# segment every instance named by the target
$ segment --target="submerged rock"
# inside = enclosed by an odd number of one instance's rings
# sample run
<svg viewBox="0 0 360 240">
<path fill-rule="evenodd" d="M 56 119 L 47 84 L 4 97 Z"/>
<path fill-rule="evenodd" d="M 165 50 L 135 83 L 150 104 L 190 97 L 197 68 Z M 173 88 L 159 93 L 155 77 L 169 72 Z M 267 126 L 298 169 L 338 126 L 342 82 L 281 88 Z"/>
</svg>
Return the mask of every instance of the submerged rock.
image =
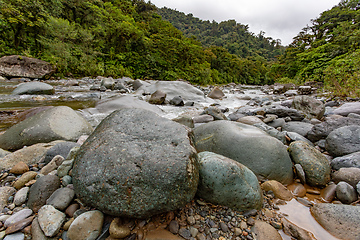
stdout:
<svg viewBox="0 0 360 240">
<path fill-rule="evenodd" d="M 187 130 L 181 125 L 175 122 L 161 117 L 149 111 L 138 109 L 124 109 L 115 112 L 108 116 L 96 129 L 81 147 L 75 159 L 74 166 L 72 172 L 73 182 L 77 196 L 86 203 L 110 215 L 144 218 L 163 212 L 174 210 L 183 206 L 193 198 L 196 192 L 198 183 L 198 167 L 195 150 L 191 144 Z"/>
</svg>

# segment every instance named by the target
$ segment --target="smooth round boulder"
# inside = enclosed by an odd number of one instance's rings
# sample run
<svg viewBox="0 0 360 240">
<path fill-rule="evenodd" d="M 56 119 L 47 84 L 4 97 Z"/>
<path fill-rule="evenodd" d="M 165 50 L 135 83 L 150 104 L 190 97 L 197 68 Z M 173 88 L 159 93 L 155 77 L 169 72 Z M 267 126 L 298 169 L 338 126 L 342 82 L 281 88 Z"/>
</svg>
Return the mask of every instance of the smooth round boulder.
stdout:
<svg viewBox="0 0 360 240">
<path fill-rule="evenodd" d="M 346 116 L 351 113 L 360 114 L 360 102 L 353 102 L 351 103 L 346 103 L 334 110 L 334 113 L 339 115 Z"/>
<path fill-rule="evenodd" d="M 355 206 L 339 204 L 320 203 L 315 205 L 310 209 L 312 214 L 317 221 L 323 228 L 336 237 L 340 239 L 356 240 L 360 239 L 360 230 L 359 226 L 360 222 L 360 206 Z"/>
<path fill-rule="evenodd" d="M 105 213 L 116 216 L 125 216 L 135 218 L 146 218 L 159 213 L 170 211 L 180 208 L 193 199 L 197 189 L 199 175 L 198 170 L 197 156 L 194 148 L 191 144 L 189 134 L 184 126 L 173 121 L 163 118 L 152 112 L 140 109 L 124 109 L 114 112 L 105 118 L 80 148 L 75 158 L 72 174 L 75 191 L 78 198 L 89 205 L 97 208 Z"/>
<path fill-rule="evenodd" d="M 354 187 L 347 183 L 347 182 L 342 181 L 338 183 L 336 187 L 336 196 L 338 200 L 345 204 L 350 204 L 358 199 L 357 192 Z"/>
<path fill-rule="evenodd" d="M 199 183 L 197 195 L 205 200 L 217 205 L 222 205 L 227 206 L 235 210 L 242 211 L 253 209 L 261 209 L 263 202 L 261 189 L 259 185 L 258 180 L 254 173 L 249 169 L 243 165 L 233 160 L 218 154 L 210 152 L 202 152 L 198 154 L 199 160 Z"/>
<path fill-rule="evenodd" d="M 291 132 L 295 132 L 299 134 L 304 137 L 306 136 L 308 132 L 312 129 L 313 125 L 310 123 L 302 122 L 293 121 L 285 123 L 282 127 L 282 130 L 285 131 Z"/>
<path fill-rule="evenodd" d="M 60 106 L 48 109 L 33 116 L 9 128 L 4 134 L 0 135 L 0 147 L 7 150 L 16 150 L 20 148 L 38 143 L 46 143 L 57 140 L 75 141 L 82 135 L 86 135 L 91 133 L 93 129 L 91 125 L 79 114 L 69 107 L 65 106 Z"/>
<path fill-rule="evenodd" d="M 292 163 L 284 145 L 277 139 L 273 137 L 256 127 L 240 123 L 221 120 L 220 121 L 210 122 L 202 125 L 194 129 L 195 143 L 196 147 L 199 152 L 206 151 L 213 152 L 225 156 L 238 162 L 244 165 L 254 172 L 258 178 L 261 178 L 280 181 L 283 184 L 288 184 L 292 182 L 293 178 Z"/>
<path fill-rule="evenodd" d="M 41 82 L 28 82 L 26 83 L 22 83 L 13 90 L 12 94 L 15 95 L 22 95 L 26 94 L 31 95 L 37 95 L 42 94 L 47 95 L 51 95 L 55 93 L 55 91 L 54 87 L 49 84 Z"/>
<path fill-rule="evenodd" d="M 352 125 L 350 126 L 345 126 L 337 129 L 331 132 L 326 139 L 326 149 L 332 156 L 336 157 L 345 155 L 360 151 L 360 125 Z"/>
<path fill-rule="evenodd" d="M 307 143 L 302 141 L 295 141 L 290 144 L 288 150 L 293 161 L 297 164 L 301 165 L 305 173 L 306 183 L 312 186 L 325 186 L 330 180 L 330 175 L 331 171 L 330 164 L 326 157 L 319 152 L 318 150 L 311 146 Z"/>
</svg>

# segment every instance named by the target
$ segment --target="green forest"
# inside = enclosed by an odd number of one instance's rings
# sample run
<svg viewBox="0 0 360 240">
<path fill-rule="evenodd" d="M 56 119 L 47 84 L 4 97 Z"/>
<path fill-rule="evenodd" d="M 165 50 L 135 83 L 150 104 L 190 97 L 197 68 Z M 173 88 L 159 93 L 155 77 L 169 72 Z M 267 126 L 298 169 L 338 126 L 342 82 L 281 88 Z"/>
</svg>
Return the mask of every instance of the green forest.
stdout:
<svg viewBox="0 0 360 240">
<path fill-rule="evenodd" d="M 62 77 L 105 76 L 165 80 L 183 79 L 195 84 L 223 84 L 231 82 L 245 84 L 271 84 L 275 82 L 293 82 L 299 84 L 309 81 L 319 81 L 339 96 L 359 96 L 359 85 L 360 52 L 359 48 L 360 38 L 360 9 L 358 0 L 342 0 L 337 6 L 323 13 L 295 37 L 293 42 L 286 48 L 282 46 L 280 41 L 264 36 L 263 32 L 257 35 L 248 31 L 248 26 L 231 20 L 219 23 L 199 20 L 191 14 L 187 15 L 167 8 L 159 9 L 149 1 L 141 0 L 0 0 L 0 57 L 15 54 L 42 59 L 51 63 L 57 67 L 56 75 Z"/>
</svg>

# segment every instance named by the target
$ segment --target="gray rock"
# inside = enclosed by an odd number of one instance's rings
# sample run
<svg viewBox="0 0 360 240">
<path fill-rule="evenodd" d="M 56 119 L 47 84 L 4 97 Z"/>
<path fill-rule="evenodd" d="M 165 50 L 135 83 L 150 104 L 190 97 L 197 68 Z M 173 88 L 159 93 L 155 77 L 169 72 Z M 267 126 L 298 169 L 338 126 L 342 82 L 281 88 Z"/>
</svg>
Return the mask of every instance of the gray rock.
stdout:
<svg viewBox="0 0 360 240">
<path fill-rule="evenodd" d="M 290 183 L 293 179 L 292 166 L 291 160 L 284 145 L 278 140 L 272 137 L 256 127 L 239 123 L 227 121 L 216 121 L 204 124 L 194 129 L 195 141 L 196 148 L 199 152 L 208 151 L 223 155 L 236 161 L 244 165 L 254 172 L 258 177 L 268 179 L 276 180 L 284 184 Z"/>
<path fill-rule="evenodd" d="M 336 183 L 338 183 L 342 181 L 346 182 L 351 185 L 355 188 L 357 183 L 360 181 L 360 168 L 342 168 L 332 174 L 332 180 Z"/>
<path fill-rule="evenodd" d="M 61 227 L 64 222 L 66 217 L 64 213 L 56 209 L 52 206 L 48 205 L 44 205 L 39 209 L 38 214 L 38 221 L 40 226 L 44 233 L 46 237 L 52 237 L 56 235 L 59 231 Z"/>
<path fill-rule="evenodd" d="M 195 87 L 183 81 L 154 81 L 156 82 L 151 82 L 151 85 L 146 86 L 144 85 L 139 88 L 136 93 L 136 94 L 140 95 L 144 92 L 147 92 L 152 93 L 158 90 L 160 90 L 165 93 L 166 93 L 168 98 L 172 99 L 175 97 L 181 96 L 181 97 L 184 101 L 185 102 L 191 101 L 196 102 L 204 102 L 205 98 L 204 94 L 202 91 Z"/>
<path fill-rule="evenodd" d="M 41 169 L 40 174 L 46 175 L 49 174 L 58 168 L 65 160 L 61 155 L 57 155 L 46 165 Z"/>
<path fill-rule="evenodd" d="M 198 183 L 198 169 L 195 149 L 191 145 L 188 133 L 184 126 L 173 121 L 160 117 L 152 112 L 139 109 L 124 109 L 113 113 L 103 121 L 81 147 L 75 159 L 74 166 L 72 172 L 73 182 L 77 196 L 84 202 L 104 212 L 112 215 L 144 218 L 162 212 L 174 210 L 185 205 L 194 197 Z"/>
<path fill-rule="evenodd" d="M 282 240 L 282 238 L 278 231 L 273 227 L 269 224 L 263 221 L 257 220 L 256 219 L 255 224 L 251 229 L 251 230 L 255 235 L 255 239 L 258 240 Z"/>
<path fill-rule="evenodd" d="M 356 152 L 360 151 L 360 125 L 352 125 L 350 126 L 345 126 L 337 129 L 331 132 L 326 139 L 326 149 L 330 154 L 331 155 L 335 157 L 346 155 Z"/>
<path fill-rule="evenodd" d="M 343 182 L 339 182 L 336 187 L 336 196 L 342 203 L 346 204 L 350 204 L 358 199 L 357 193 L 354 187 L 352 187 L 349 183 L 341 181 Z"/>
<path fill-rule="evenodd" d="M 70 227 L 67 234 L 70 240 L 81 240 L 85 239 L 90 240 L 95 240 L 99 236 L 101 232 L 104 219 L 102 212 L 101 212 L 97 210 L 93 211 L 89 211 L 82 214 L 76 218 L 70 226 Z"/>
<path fill-rule="evenodd" d="M 115 85 L 115 82 L 113 78 L 103 78 L 101 81 L 100 87 L 101 86 L 103 86 L 107 89 L 113 89 Z"/>
<path fill-rule="evenodd" d="M 114 98 L 108 99 L 110 100 L 100 101 L 96 106 L 96 110 L 100 113 L 110 114 L 111 113 L 116 110 L 132 108 L 146 109 L 147 110 L 160 114 L 162 113 L 162 111 L 159 107 L 149 104 L 148 102 L 142 101 L 135 97 L 126 95 L 114 99 Z"/>
<path fill-rule="evenodd" d="M 253 209 L 261 209 L 262 205 L 262 192 L 258 182 L 258 180 L 253 172 L 243 165 L 233 160 L 218 154 L 207 152 L 202 152 L 198 154 L 200 166 L 199 167 L 199 183 L 197 195 L 205 200 L 217 205 L 222 205 L 227 206 L 235 210 L 241 211 Z"/>
<path fill-rule="evenodd" d="M 19 206 L 26 202 L 26 201 L 29 191 L 30 188 L 28 187 L 24 187 L 22 188 L 15 194 L 14 199 L 14 204 L 17 206 Z"/>
<path fill-rule="evenodd" d="M 166 93 L 163 92 L 159 90 L 156 91 L 152 94 L 151 95 L 149 101 L 150 104 L 157 104 L 159 105 L 164 103 L 166 98 Z"/>
<path fill-rule="evenodd" d="M 15 188 L 7 186 L 3 186 L 5 187 L 0 187 L 0 212 L 7 206 L 9 197 L 15 194 L 16 190 Z"/>
<path fill-rule="evenodd" d="M 360 230 L 359 226 L 360 222 L 360 207 L 358 206 L 345 205 L 339 204 L 320 203 L 315 205 L 310 209 L 312 214 L 317 221 L 330 233 L 339 239 L 343 239 L 356 240 L 360 239 Z"/>
<path fill-rule="evenodd" d="M 306 136 L 308 132 L 312 129 L 313 125 L 310 123 L 303 122 L 291 121 L 292 122 L 288 122 L 283 125 L 282 130 L 285 131 L 291 132 L 295 132 L 299 134 L 304 137 Z"/>
<path fill-rule="evenodd" d="M 15 233 L 5 236 L 6 237 L 2 240 L 24 240 L 25 238 L 25 237 L 24 233 L 18 232 L 16 233 Z"/>
<path fill-rule="evenodd" d="M 18 222 L 25 219 L 33 214 L 33 211 L 30 209 L 24 209 L 17 212 L 7 219 L 4 223 L 5 228 L 9 227 L 9 226 Z"/>
<path fill-rule="evenodd" d="M 330 180 L 330 174 L 331 170 L 330 168 L 330 164 L 326 157 L 323 155 L 316 149 L 305 142 L 301 141 L 296 141 L 291 143 L 288 150 L 292 159 L 296 164 L 300 164 L 304 170 L 306 179 L 306 183 L 312 186 L 325 186 Z"/>
<path fill-rule="evenodd" d="M 215 121 L 216 120 L 227 120 L 228 118 L 224 115 L 220 109 L 214 106 L 211 106 L 207 108 L 200 114 L 203 115 L 209 115 L 213 117 Z"/>
<path fill-rule="evenodd" d="M 299 178 L 301 182 L 301 183 L 305 184 L 306 182 L 306 178 L 305 173 L 301 165 L 302 164 L 296 164 L 294 165 L 296 174 Z"/>
<path fill-rule="evenodd" d="M 60 188 L 58 189 L 47 199 L 46 204 L 54 207 L 57 209 L 61 210 L 65 210 L 69 205 L 73 199 L 75 195 L 75 194 L 74 190 L 66 187 L 64 188 Z"/>
<path fill-rule="evenodd" d="M 0 59 L 0 75 L 10 78 L 17 77 L 33 78 L 37 78 L 42 79 L 50 76 L 55 70 L 50 63 L 37 59 L 23 56 L 15 55 L 5 56 Z"/>
<path fill-rule="evenodd" d="M 4 157 L 9 154 L 11 154 L 11 152 L 9 151 L 4 150 L 0 148 L 0 159 Z"/>
<path fill-rule="evenodd" d="M 291 236 L 295 238 L 295 239 L 304 240 L 316 240 L 316 239 L 312 233 L 296 225 L 285 218 L 282 218 L 283 230 L 286 234 Z"/>
<path fill-rule="evenodd" d="M 67 175 L 68 175 L 69 171 L 72 169 L 74 160 L 73 159 L 71 160 L 67 160 L 62 163 L 58 168 L 57 171 L 57 175 L 61 178 Z"/>
<path fill-rule="evenodd" d="M 27 206 L 35 212 L 37 212 L 42 206 L 46 204 L 46 200 L 51 196 L 53 192 L 59 188 L 61 184 L 60 180 L 57 176 L 51 175 L 47 175 L 40 178 L 31 186 L 28 199 Z"/>
<path fill-rule="evenodd" d="M 194 128 L 194 122 L 193 118 L 186 116 L 182 116 L 178 117 L 174 119 L 171 120 L 186 126 L 190 128 Z"/>
<path fill-rule="evenodd" d="M 304 95 L 308 95 L 312 93 L 313 89 L 311 86 L 299 86 L 297 92 L 299 93 L 297 94 Z"/>
<path fill-rule="evenodd" d="M 284 131 L 281 133 L 285 133 L 285 135 L 292 141 L 290 142 L 297 141 L 303 141 L 307 143 L 311 146 L 314 146 L 314 144 L 306 138 L 303 136 L 295 132 L 288 132 Z"/>
<path fill-rule="evenodd" d="M 252 126 L 254 126 L 262 130 L 271 136 L 277 139 L 283 143 L 284 144 L 286 144 L 287 143 L 286 138 L 286 132 L 281 132 L 276 129 L 275 128 L 268 125 L 264 123 L 257 123 Z"/>
<path fill-rule="evenodd" d="M 354 152 L 354 153 L 339 157 L 334 158 L 331 162 L 331 165 L 332 169 L 337 170 L 341 169 L 339 168 L 344 168 L 353 167 L 360 168 L 360 151 L 358 152 Z"/>
<path fill-rule="evenodd" d="M 208 95 L 209 98 L 216 99 L 220 99 L 225 96 L 225 95 L 220 88 L 216 86 Z"/>
<path fill-rule="evenodd" d="M 307 119 L 313 119 L 311 118 L 321 119 L 323 116 L 325 112 L 325 106 L 323 102 L 312 97 L 308 96 L 296 96 L 293 101 L 292 106 L 294 108 L 304 113 L 305 113 Z"/>
<path fill-rule="evenodd" d="M 182 106 L 186 105 L 184 103 L 184 101 L 181 96 L 176 96 L 169 101 L 169 102 L 171 105 L 178 106 Z"/>
<path fill-rule="evenodd" d="M 39 113 L 9 128 L 4 134 L 0 135 L 0 146 L 4 149 L 11 149 L 15 150 L 20 148 L 38 143 L 47 143 L 56 140 L 76 141 L 81 135 L 90 134 L 93 130 L 90 124 L 80 115 L 69 107 L 63 106 L 54 107 Z"/>
<path fill-rule="evenodd" d="M 304 114 L 295 109 L 285 107 L 281 106 L 276 106 L 266 109 L 266 114 L 274 114 L 281 118 L 284 117 L 289 117 L 294 121 L 300 121 L 304 119 L 305 118 Z"/>
<path fill-rule="evenodd" d="M 338 108 L 334 110 L 334 114 L 345 116 L 347 116 L 351 113 L 360 114 L 360 102 L 354 102 L 352 103 L 346 103 L 341 106 Z"/>
<path fill-rule="evenodd" d="M 360 119 L 344 117 L 327 117 L 323 123 L 314 125 L 311 131 L 309 132 L 308 133 L 307 137 L 310 141 L 315 142 L 321 139 L 325 139 L 333 130 L 340 128 L 344 126 L 356 125 L 360 125 Z"/>
<path fill-rule="evenodd" d="M 281 127 L 286 123 L 284 118 L 279 118 L 275 119 L 272 121 L 268 123 L 267 124 L 272 127 L 276 128 Z"/>
<path fill-rule="evenodd" d="M 63 141 L 58 143 L 49 149 L 45 154 L 42 160 L 42 163 L 47 164 L 52 160 L 55 156 L 60 155 L 64 158 L 66 158 L 73 147 L 80 146 L 80 145 L 74 142 L 67 141 Z"/>
<path fill-rule="evenodd" d="M 15 88 L 12 93 L 14 95 L 26 95 L 24 94 L 31 95 L 42 95 L 40 94 L 47 95 L 51 95 L 55 93 L 55 91 L 54 87 L 49 84 L 41 82 L 29 82 L 25 83 L 22 83 Z"/>
<path fill-rule="evenodd" d="M 49 149 L 57 143 L 55 142 L 51 142 L 53 143 L 46 143 L 48 144 L 41 143 L 30 146 L 16 151 L 3 157 L 0 162 L 0 170 L 10 169 L 18 163 L 22 161 L 28 165 L 32 165 L 38 163 L 43 156 L 46 152 Z"/>
<path fill-rule="evenodd" d="M 44 234 L 44 233 L 41 228 L 38 221 L 38 218 L 35 218 L 32 223 L 31 228 L 31 235 L 32 239 L 37 240 L 48 240 L 48 239 Z"/>
</svg>

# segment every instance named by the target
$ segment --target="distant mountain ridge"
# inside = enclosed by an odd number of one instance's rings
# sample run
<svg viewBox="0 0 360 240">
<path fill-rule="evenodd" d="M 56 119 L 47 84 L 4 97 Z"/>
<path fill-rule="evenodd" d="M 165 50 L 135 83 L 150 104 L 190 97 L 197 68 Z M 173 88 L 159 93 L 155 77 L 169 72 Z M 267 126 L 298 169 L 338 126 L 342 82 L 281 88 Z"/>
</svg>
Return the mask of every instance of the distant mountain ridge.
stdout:
<svg viewBox="0 0 360 240">
<path fill-rule="evenodd" d="M 238 23 L 234 20 L 230 20 L 219 23 L 215 21 L 205 21 L 193 16 L 191 13 L 186 15 L 185 13 L 165 7 L 157 9 L 158 14 L 161 15 L 163 19 L 168 21 L 175 27 L 184 33 L 185 36 L 190 37 L 194 37 L 206 47 L 214 46 L 223 47 L 228 50 L 229 53 L 234 54 L 242 58 L 261 56 L 262 57 L 269 61 L 275 59 L 275 57 L 281 54 L 285 51 L 285 47 L 282 46 L 279 39 L 275 40 L 270 37 L 265 37 L 263 31 L 256 35 L 248 31 L 249 26 Z"/>
</svg>

